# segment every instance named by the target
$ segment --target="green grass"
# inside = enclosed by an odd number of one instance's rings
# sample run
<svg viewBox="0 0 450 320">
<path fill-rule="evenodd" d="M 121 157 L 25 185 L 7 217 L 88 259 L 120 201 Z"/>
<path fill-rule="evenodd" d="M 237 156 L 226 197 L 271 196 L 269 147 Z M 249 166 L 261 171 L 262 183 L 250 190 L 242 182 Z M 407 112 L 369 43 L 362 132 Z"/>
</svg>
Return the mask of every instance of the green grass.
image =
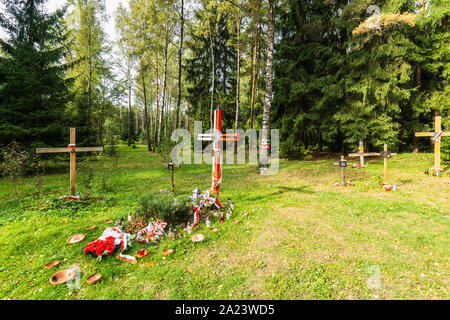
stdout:
<svg viewBox="0 0 450 320">
<path fill-rule="evenodd" d="M 449 252 L 450 178 L 425 176 L 422 172 L 432 164 L 432 154 L 401 154 L 398 159 L 389 161 L 389 182 L 399 184 L 397 192 L 386 192 L 381 189 L 383 161 L 372 161 L 364 169 L 347 169 L 348 176 L 356 185 L 352 187 L 333 187 L 339 176 L 338 168 L 331 165 L 334 160 L 295 161 L 280 161 L 280 172 L 273 176 L 259 176 L 254 165 L 225 165 L 221 190 L 221 199 L 233 198 L 241 224 L 213 222 L 220 232 L 210 233 L 203 225 L 201 230 L 206 236 L 205 242 L 194 244 L 187 237 L 146 245 L 135 243 L 125 253 L 133 255 L 144 246 L 150 253 L 134 265 L 118 260 L 112 254 L 101 262 L 81 252 L 85 244 L 96 239 L 107 225 L 103 223 L 106 218 L 116 219 L 134 211 L 139 197 L 146 192 L 157 192 L 161 189 L 170 189 L 170 178 L 167 168 L 167 157 L 148 153 L 143 145 L 134 149 L 122 146 L 118 168 L 113 170 L 113 160 L 103 155 L 92 162 L 96 169 L 91 194 L 99 199 L 90 203 L 68 205 L 55 199 L 68 191 L 68 162 L 50 163 L 40 191 L 36 193 L 32 177 L 24 179 L 19 187 L 19 196 L 15 199 L 10 181 L 0 179 L 0 298 L 5 299 L 449 299 Z M 208 188 L 210 183 L 210 165 L 183 165 L 175 170 L 176 194 L 190 194 L 195 187 Z M 52 273 L 76 264 L 82 272 L 81 290 L 70 290 L 66 285 L 54 286 L 48 282 Z M 373 275 L 367 271 L 370 266 L 379 266 L 381 289 L 369 289 L 366 282 Z M 66 239 L 77 232 L 87 236 L 80 244 L 67 245 Z M 103 279 L 95 285 L 86 284 L 86 277 L 97 272 L 103 274 Z M 61 266 L 48 270 L 44 269 L 44 264 L 55 259 L 61 260 Z M 176 249 L 172 256 L 164 258 L 160 252 L 166 248 Z M 108 175 L 106 189 L 101 180 L 101 172 L 106 168 Z M 86 225 L 98 225 L 96 230 L 86 230 Z M 85 193 L 82 184 L 78 182 L 78 191 Z M 239 216 L 243 212 L 250 212 L 248 217 Z"/>
</svg>

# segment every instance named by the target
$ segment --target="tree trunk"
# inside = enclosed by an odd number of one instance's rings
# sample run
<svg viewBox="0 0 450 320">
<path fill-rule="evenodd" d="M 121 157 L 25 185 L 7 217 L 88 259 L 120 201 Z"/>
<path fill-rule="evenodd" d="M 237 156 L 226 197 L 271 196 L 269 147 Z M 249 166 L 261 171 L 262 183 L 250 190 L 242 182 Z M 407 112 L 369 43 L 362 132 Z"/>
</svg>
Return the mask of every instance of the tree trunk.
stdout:
<svg viewBox="0 0 450 320">
<path fill-rule="evenodd" d="M 270 140 L 270 114 L 272 99 L 272 91 L 273 71 L 274 49 L 274 43 L 275 21 L 275 0 L 269 0 L 268 17 L 267 48 L 267 58 L 265 79 L 266 85 L 264 104 L 263 116 L 262 121 L 262 140 Z M 265 155 L 267 155 L 267 150 L 264 150 Z M 265 164 L 266 167 L 269 164 Z"/>
<path fill-rule="evenodd" d="M 91 30 L 90 23 L 88 23 L 88 74 L 88 103 L 87 118 L 86 125 L 90 125 L 91 111 L 91 105 L 92 85 L 92 62 L 91 41 Z"/>
<path fill-rule="evenodd" d="M 188 131 L 189 133 L 190 131 L 190 115 L 189 102 L 187 102 L 187 111 L 186 118 L 187 116 L 186 123 L 186 128 Z"/>
<path fill-rule="evenodd" d="M 176 115 L 176 119 L 175 124 L 178 129 L 179 126 L 179 117 L 181 102 L 181 91 L 182 69 L 182 51 L 183 47 L 184 25 L 184 0 L 181 0 L 180 22 L 180 43 L 178 53 L 178 83 L 177 94 Z"/>
<path fill-rule="evenodd" d="M 155 124 L 155 130 L 154 132 L 156 144 L 159 145 L 158 138 L 158 129 L 159 109 L 159 73 L 158 62 L 158 58 L 156 55 L 156 64 L 155 62 L 156 70 L 156 112 L 154 120 Z"/>
<path fill-rule="evenodd" d="M 257 57 L 258 37 L 259 19 L 260 15 L 259 13 L 260 1 L 262 0 L 257 0 L 257 6 L 255 12 L 254 21 L 256 21 L 254 35 L 253 57 L 252 66 L 252 75 L 251 96 L 250 119 L 250 128 L 252 129 L 254 125 L 254 111 L 255 97 L 256 75 Z"/>
<path fill-rule="evenodd" d="M 214 102 L 215 82 L 215 62 L 214 49 L 213 40 L 212 36 L 210 23 L 208 24 L 209 28 L 210 48 L 211 53 L 212 67 L 212 83 L 211 94 L 210 113 L 210 128 L 213 129 L 213 112 Z"/>
<path fill-rule="evenodd" d="M 132 120 L 131 107 L 131 82 L 129 78 L 128 89 L 129 89 L 128 96 L 128 140 L 127 142 L 128 146 L 131 146 L 131 136 L 132 132 L 131 127 Z"/>
<path fill-rule="evenodd" d="M 274 49 L 275 8 L 275 0 L 269 0 L 268 17 L 268 22 L 267 45 L 267 59 L 265 79 L 266 85 L 263 116 L 262 123 L 262 129 L 266 131 L 267 135 L 269 133 L 270 125 L 270 114 L 272 99 L 272 93 L 273 71 Z"/>
<path fill-rule="evenodd" d="M 144 130 L 146 134 L 147 143 L 148 147 L 148 151 L 150 152 L 152 151 L 151 146 L 150 134 L 149 129 L 148 115 L 147 98 L 145 80 L 143 75 L 142 78 L 143 89 L 144 99 Z"/>
<path fill-rule="evenodd" d="M 164 66 L 163 83 L 162 104 L 160 118 L 160 125 L 158 131 L 158 144 L 160 144 L 161 138 L 161 124 L 165 127 L 164 116 L 165 112 L 166 94 L 167 74 L 167 66 L 168 46 L 168 32 L 166 32 L 165 40 L 164 59 Z"/>
<path fill-rule="evenodd" d="M 138 110 L 136 106 L 135 111 L 135 133 L 136 137 L 138 135 L 139 125 L 139 119 Z"/>
<path fill-rule="evenodd" d="M 240 60 L 241 56 L 240 43 L 240 20 L 239 13 L 236 13 L 236 21 L 237 43 L 237 66 L 236 75 L 237 73 L 236 80 L 236 103 L 235 124 L 235 130 L 239 129 L 238 128 L 239 122 L 240 99 Z M 237 149 L 237 145 L 236 143 L 236 147 Z"/>
</svg>

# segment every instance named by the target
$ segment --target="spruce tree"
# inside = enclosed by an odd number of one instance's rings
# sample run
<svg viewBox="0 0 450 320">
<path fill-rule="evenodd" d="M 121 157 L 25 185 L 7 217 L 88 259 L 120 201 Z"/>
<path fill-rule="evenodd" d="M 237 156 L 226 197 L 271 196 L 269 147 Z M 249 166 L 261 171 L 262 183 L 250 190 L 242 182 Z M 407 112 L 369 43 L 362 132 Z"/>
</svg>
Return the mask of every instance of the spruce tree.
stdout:
<svg viewBox="0 0 450 320">
<path fill-rule="evenodd" d="M 6 10 L 0 14 L 0 25 L 7 35 L 7 39 L 0 39 L 0 49 L 2 53 L 0 60 L 0 144 L 6 144 L 13 140 L 32 147 L 40 145 L 55 146 L 67 141 L 67 135 L 64 129 L 64 111 L 68 98 L 68 89 L 69 81 L 64 77 L 67 66 L 64 61 L 67 51 L 66 45 L 67 41 L 66 29 L 62 20 L 65 8 L 49 15 L 43 11 L 44 0 L 32 0 L 22 1 L 2 0 Z"/>
</svg>

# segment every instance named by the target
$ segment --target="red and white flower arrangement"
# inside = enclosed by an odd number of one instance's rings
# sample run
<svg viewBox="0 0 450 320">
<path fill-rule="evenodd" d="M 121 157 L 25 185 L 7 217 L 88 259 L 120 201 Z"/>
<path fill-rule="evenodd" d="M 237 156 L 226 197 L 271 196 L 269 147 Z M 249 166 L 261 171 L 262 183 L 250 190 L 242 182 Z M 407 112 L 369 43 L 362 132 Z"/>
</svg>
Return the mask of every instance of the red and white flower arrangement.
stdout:
<svg viewBox="0 0 450 320">
<path fill-rule="evenodd" d="M 131 238 L 131 235 L 122 231 L 120 227 L 108 227 L 99 238 L 95 241 L 88 244 L 84 249 L 84 253 L 96 254 L 100 261 L 104 255 L 111 253 L 115 250 L 116 246 L 121 246 L 121 251 L 118 256 L 119 259 L 132 263 L 136 263 L 136 258 L 128 255 L 124 255 L 123 253 L 127 246 L 128 239 Z"/>
<path fill-rule="evenodd" d="M 111 253 L 115 250 L 115 238 L 112 236 L 108 236 L 105 240 L 99 239 L 86 245 L 85 250 L 84 248 L 84 253 L 94 253 L 98 255 L 96 256 L 103 256 L 104 254 Z"/>
</svg>

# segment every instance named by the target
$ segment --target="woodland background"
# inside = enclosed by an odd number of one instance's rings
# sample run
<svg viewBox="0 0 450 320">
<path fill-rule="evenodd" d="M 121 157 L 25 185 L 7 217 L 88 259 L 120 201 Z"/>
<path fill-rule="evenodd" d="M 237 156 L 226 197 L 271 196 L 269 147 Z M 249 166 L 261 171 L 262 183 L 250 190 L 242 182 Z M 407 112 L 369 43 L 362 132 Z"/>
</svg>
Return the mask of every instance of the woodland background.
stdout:
<svg viewBox="0 0 450 320">
<path fill-rule="evenodd" d="M 77 145 L 94 145 L 113 146 L 121 140 L 132 146 L 137 143 L 146 144 L 149 151 L 167 151 L 174 143 L 169 140 L 174 128 L 191 128 L 194 121 L 203 121 L 203 128 L 211 126 L 212 110 L 219 107 L 224 111 L 223 128 L 279 128 L 281 157 L 300 158 L 313 150 L 342 152 L 356 149 L 360 140 L 364 140 L 368 149 L 378 149 L 387 142 L 391 149 L 406 152 L 431 149 L 432 143 L 424 139 L 415 140 L 414 131 L 432 131 L 434 115 L 442 114 L 444 128 L 450 129 L 450 2 L 446 0 L 391 0 L 374 2 L 367 0 L 342 1 L 338 0 L 248 0 L 211 1 L 163 0 L 129 0 L 129 7 L 119 6 L 113 18 L 105 16 L 105 0 L 69 0 L 63 9 L 48 14 L 44 0 L 2 1 L 5 9 L 0 16 L 0 25 L 7 36 L 0 40 L 0 145 L 5 146 L 15 141 L 33 153 L 35 147 L 68 145 L 68 127 L 77 127 Z M 380 29 L 367 28 L 367 19 L 373 14 L 366 9 L 374 4 L 381 8 Z M 112 43 L 103 30 L 107 18 L 114 19 L 119 41 Z M 449 143 L 443 138 L 444 155 L 450 152 Z"/>
</svg>

